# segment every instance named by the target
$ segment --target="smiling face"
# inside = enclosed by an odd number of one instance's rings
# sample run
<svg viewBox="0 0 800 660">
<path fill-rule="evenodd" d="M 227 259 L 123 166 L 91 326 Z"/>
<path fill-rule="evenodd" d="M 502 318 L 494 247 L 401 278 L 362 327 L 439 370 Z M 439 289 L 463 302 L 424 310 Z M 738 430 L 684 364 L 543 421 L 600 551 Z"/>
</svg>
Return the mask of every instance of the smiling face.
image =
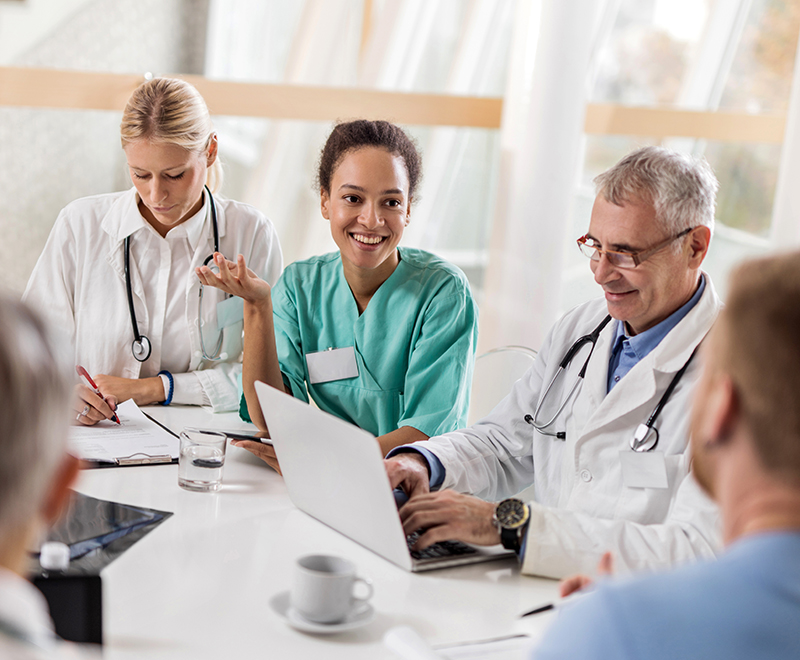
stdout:
<svg viewBox="0 0 800 660">
<path fill-rule="evenodd" d="M 633 334 L 641 333 L 662 321 L 688 301 L 695 291 L 699 280 L 699 268 L 707 250 L 711 232 L 705 227 L 697 227 L 688 235 L 678 240 L 681 249 L 676 253 L 672 244 L 650 256 L 635 268 L 624 269 L 613 266 L 603 254 L 598 261 L 589 261 L 595 280 L 604 290 L 609 314 L 616 319 L 625 321 Z M 657 219 L 652 205 L 641 200 L 632 200 L 619 207 L 598 195 L 593 207 L 588 235 L 602 248 L 617 251 L 639 252 L 657 244 L 671 237 Z"/>
<path fill-rule="evenodd" d="M 397 248 L 408 221 L 410 206 L 408 173 L 402 158 L 378 147 L 363 147 L 345 155 L 331 176 L 330 192 L 323 190 L 321 194 L 321 214 L 330 221 L 332 236 L 340 251 L 346 276 L 352 275 L 376 277 L 382 282 L 393 272 L 398 262 Z"/>
<path fill-rule="evenodd" d="M 202 207 L 202 192 L 208 168 L 216 158 L 216 141 L 212 139 L 208 153 L 196 153 L 175 145 L 144 140 L 137 140 L 126 145 L 124 149 L 127 158 L 131 179 L 140 197 L 140 211 L 145 219 L 163 236 L 172 228 L 182 223 L 196 213 Z"/>
</svg>

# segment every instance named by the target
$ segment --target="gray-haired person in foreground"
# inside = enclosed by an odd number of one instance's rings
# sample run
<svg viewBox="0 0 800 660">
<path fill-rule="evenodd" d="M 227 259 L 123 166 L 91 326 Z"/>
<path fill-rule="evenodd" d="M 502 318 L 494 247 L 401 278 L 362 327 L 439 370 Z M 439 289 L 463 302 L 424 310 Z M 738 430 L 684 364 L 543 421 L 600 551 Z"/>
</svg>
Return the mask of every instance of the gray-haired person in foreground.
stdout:
<svg viewBox="0 0 800 660">
<path fill-rule="evenodd" d="M 44 596 L 24 578 L 28 567 L 28 550 L 35 545 L 43 528 L 56 519 L 69 500 L 69 487 L 77 475 L 78 461 L 65 453 L 71 388 L 68 368 L 50 334 L 38 315 L 24 305 L 0 295 L 0 448 L 0 658 L 9 659 L 84 657 L 85 650 L 56 638 Z"/>
<path fill-rule="evenodd" d="M 577 241 L 604 296 L 570 310 L 551 330 L 530 370 L 514 385 L 509 395 L 486 417 L 471 427 L 393 450 L 385 464 L 391 481 L 411 496 L 400 512 L 407 533 L 424 528 L 417 547 L 451 538 L 489 545 L 501 542 L 519 553 L 523 572 L 553 577 L 592 570 L 605 551 L 613 551 L 621 570 L 652 568 L 714 555 L 719 546 L 717 509 L 690 475 L 687 449 L 689 405 L 699 371 L 694 353 L 718 314 L 721 305 L 708 276 L 701 269 L 713 232 L 717 181 L 705 161 L 662 148 L 648 147 L 633 152 L 596 179 L 597 193 L 587 233 Z M 512 497 L 533 483 L 534 501 L 524 502 Z M 531 254 L 545 253 L 554 246 L 541 245 Z"/>
</svg>

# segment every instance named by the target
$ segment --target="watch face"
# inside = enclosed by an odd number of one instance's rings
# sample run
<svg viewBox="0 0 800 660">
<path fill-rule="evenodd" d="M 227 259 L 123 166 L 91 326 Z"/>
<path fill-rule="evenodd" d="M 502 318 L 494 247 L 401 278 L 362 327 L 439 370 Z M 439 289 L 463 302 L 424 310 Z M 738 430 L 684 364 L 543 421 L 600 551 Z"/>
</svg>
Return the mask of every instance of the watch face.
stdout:
<svg viewBox="0 0 800 660">
<path fill-rule="evenodd" d="M 526 522 L 528 518 L 528 509 L 524 502 L 514 498 L 504 500 L 497 505 L 496 512 L 497 520 L 501 527 L 511 529 L 518 527 Z"/>
</svg>

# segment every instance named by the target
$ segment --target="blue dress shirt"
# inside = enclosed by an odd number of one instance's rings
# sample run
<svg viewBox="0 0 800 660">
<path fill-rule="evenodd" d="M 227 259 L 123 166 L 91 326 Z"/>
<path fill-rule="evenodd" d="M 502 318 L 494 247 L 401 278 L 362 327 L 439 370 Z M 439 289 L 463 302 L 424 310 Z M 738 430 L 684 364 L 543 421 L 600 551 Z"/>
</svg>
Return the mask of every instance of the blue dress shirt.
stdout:
<svg viewBox="0 0 800 660">
<path fill-rule="evenodd" d="M 616 320 L 616 332 L 609 362 L 607 392 L 611 391 L 616 384 L 640 361 L 656 348 L 666 335 L 679 323 L 698 302 L 705 288 L 705 277 L 701 275 L 701 280 L 697 290 L 688 302 L 658 324 L 641 333 L 631 337 L 625 335 L 625 322 Z"/>
<path fill-rule="evenodd" d="M 796 659 L 800 653 L 800 532 L 788 530 L 755 534 L 738 539 L 717 561 L 702 561 L 667 573 L 635 579 L 608 580 L 577 602 L 565 606 L 533 655 L 536 660 L 630 660 L 646 658 L 650 660 L 750 660 L 754 658 L 780 660 Z"/>
</svg>

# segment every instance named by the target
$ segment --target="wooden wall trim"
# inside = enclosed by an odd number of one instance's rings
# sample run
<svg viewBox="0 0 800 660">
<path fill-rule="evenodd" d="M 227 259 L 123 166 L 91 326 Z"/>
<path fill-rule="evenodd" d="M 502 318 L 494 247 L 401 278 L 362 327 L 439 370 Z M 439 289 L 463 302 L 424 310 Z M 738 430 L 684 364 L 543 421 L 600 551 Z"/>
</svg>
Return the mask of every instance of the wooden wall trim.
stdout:
<svg viewBox="0 0 800 660">
<path fill-rule="evenodd" d="M 485 128 L 496 129 L 501 126 L 502 98 L 396 92 L 367 89 L 218 81 L 199 76 L 177 75 L 195 85 L 207 101 L 212 114 L 317 121 L 329 121 L 359 117 L 388 119 L 402 124 Z M 684 137 L 723 141 L 782 144 L 786 120 L 785 116 L 721 112 L 707 112 L 660 108 L 641 108 L 611 104 L 587 104 L 585 132 L 594 135 L 626 135 L 651 138 Z M 131 93 L 144 79 L 142 75 L 11 67 L 0 67 L 0 106 L 121 111 Z"/>
</svg>

